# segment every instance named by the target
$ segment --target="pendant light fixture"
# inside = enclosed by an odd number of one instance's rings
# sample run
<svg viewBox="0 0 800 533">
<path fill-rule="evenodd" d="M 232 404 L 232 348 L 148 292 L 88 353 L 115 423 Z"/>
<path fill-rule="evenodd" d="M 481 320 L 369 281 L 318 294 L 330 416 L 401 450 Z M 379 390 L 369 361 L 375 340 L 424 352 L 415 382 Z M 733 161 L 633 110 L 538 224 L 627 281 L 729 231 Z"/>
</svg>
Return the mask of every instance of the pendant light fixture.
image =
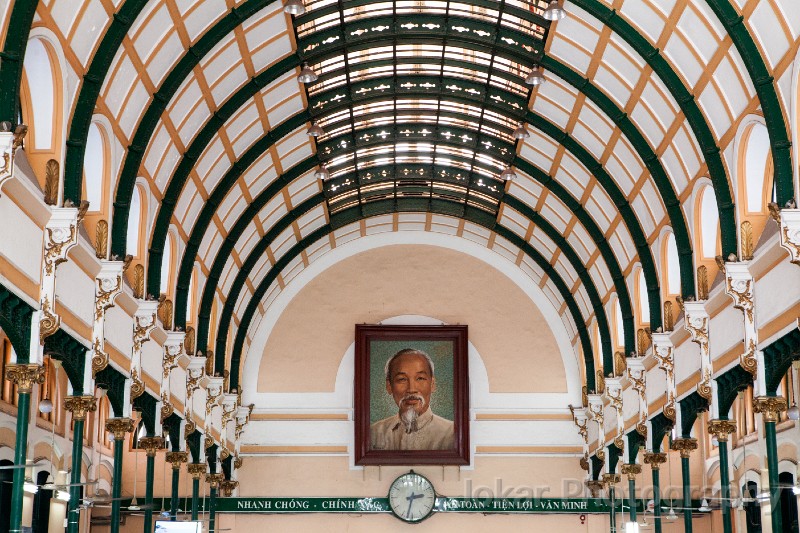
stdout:
<svg viewBox="0 0 800 533">
<path fill-rule="evenodd" d="M 311 126 L 308 128 L 307 133 L 309 136 L 317 138 L 325 134 L 324 129 L 315 122 L 312 122 Z"/>
<path fill-rule="evenodd" d="M 283 9 L 285 13 L 295 16 L 304 14 L 306 10 L 302 0 L 286 0 L 283 5 Z"/>
<path fill-rule="evenodd" d="M 525 79 L 525 83 L 532 86 L 537 87 L 545 83 L 546 79 L 544 75 L 544 69 L 539 65 L 535 65 L 531 71 Z"/>
<path fill-rule="evenodd" d="M 327 169 L 324 163 L 318 166 L 314 174 L 317 179 L 324 181 L 330 178 L 330 173 Z"/>
<path fill-rule="evenodd" d="M 525 127 L 524 122 L 520 122 L 517 128 L 514 130 L 512 135 L 514 139 L 519 140 L 526 139 L 530 137 L 530 133 Z"/>
<path fill-rule="evenodd" d="M 501 172 L 500 177 L 501 180 L 508 181 L 514 180 L 517 176 L 513 170 L 510 166 L 508 166 Z"/>
<path fill-rule="evenodd" d="M 302 67 L 297 79 L 301 83 L 307 84 L 315 82 L 318 78 L 318 76 L 314 70 L 310 68 L 310 67 L 307 63 L 303 63 Z"/>
<path fill-rule="evenodd" d="M 566 15 L 566 11 L 563 7 L 562 1 L 556 0 L 551 0 L 548 6 L 543 13 L 543 19 L 550 21 L 557 21 L 563 19 Z"/>
</svg>

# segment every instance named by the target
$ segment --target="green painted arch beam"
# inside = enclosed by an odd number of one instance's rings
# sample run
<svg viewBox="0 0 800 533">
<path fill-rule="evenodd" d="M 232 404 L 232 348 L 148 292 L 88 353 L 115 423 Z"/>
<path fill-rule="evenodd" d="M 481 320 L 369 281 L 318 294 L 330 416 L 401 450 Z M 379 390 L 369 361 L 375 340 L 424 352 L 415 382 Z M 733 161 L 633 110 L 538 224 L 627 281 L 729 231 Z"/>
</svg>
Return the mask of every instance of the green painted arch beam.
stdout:
<svg viewBox="0 0 800 533">
<path fill-rule="evenodd" d="M 772 154 L 777 200 L 780 207 L 795 198 L 791 150 L 791 143 L 788 136 L 785 118 L 775 87 L 776 82 L 769 72 L 763 57 L 749 31 L 743 22 L 743 18 L 728 0 L 706 0 L 721 22 L 730 36 L 748 71 L 759 99 L 769 134 Z"/>
<path fill-rule="evenodd" d="M 170 196 L 173 194 L 178 195 L 195 161 L 184 158 L 178 166 L 182 171 L 176 170 L 168 186 L 169 194 L 165 194 L 165 201 L 158 213 L 150 248 L 148 275 L 148 288 L 150 293 L 156 294 L 160 286 L 160 268 L 161 256 L 174 206 L 177 202 L 177 196 Z M 617 206 L 626 205 L 629 209 L 621 211 L 635 244 L 639 250 L 648 242 L 623 193 L 597 160 L 576 141 L 571 140 L 569 150 L 574 152 L 578 158 L 598 179 Z M 528 112 L 528 121 L 541 130 L 563 144 L 570 136 L 548 121 L 533 112 Z M 651 302 L 659 302 L 657 313 L 651 315 L 651 323 L 653 328 L 659 327 L 661 318 L 659 284 L 653 267 L 653 273 L 645 275 Z M 210 138 L 216 130 L 216 124 L 208 122 L 196 139 Z M 239 96 L 241 92 L 231 98 L 229 102 L 246 100 L 245 96 Z M 639 258 L 644 262 L 648 262 L 655 267 L 649 254 Z M 249 85 L 241 91 L 256 93 L 256 88 Z M 367 99 L 361 102 L 379 101 L 384 96 L 376 96 L 371 100 Z M 261 78 L 266 84 L 268 78 Z M 688 284 L 693 290 L 693 282 Z M 287 119 L 286 123 L 295 119 Z M 183 307 L 178 303 L 177 308 Z M 209 201 L 206 205 L 212 205 Z M 162 209 L 166 205 L 168 209 Z"/>
<path fill-rule="evenodd" d="M 13 125 L 17 123 L 19 108 L 19 98 L 23 67 L 23 62 L 27 46 L 28 38 L 38 4 L 38 0 L 16 0 L 12 9 L 3 49 L 0 53 L 0 121 L 10 121 Z"/>
<path fill-rule="evenodd" d="M 276 237 L 313 208 L 323 205 L 325 201 L 325 194 L 321 192 L 293 207 L 292 211 L 279 220 L 259 241 L 250 252 L 239 269 L 228 293 L 219 320 L 218 340 L 215 353 L 215 368 L 222 368 L 224 364 L 224 350 L 235 306 L 250 274 Z M 546 219 L 522 202 L 518 200 L 513 207 L 538 226 L 559 248 L 575 271 L 585 289 L 595 313 L 601 335 L 604 358 L 604 368 L 611 368 L 613 364 L 613 344 L 611 340 L 610 329 L 604 305 L 595 285 L 585 266 L 571 245 Z M 204 289 L 203 299 L 207 306 L 208 297 L 212 297 L 217 286 L 207 283 Z M 218 262 L 224 264 L 222 260 L 228 256 L 228 250 L 220 250 L 217 256 Z M 541 266 L 541 262 L 535 256 L 531 258 Z M 471 222 L 480 223 L 477 219 Z"/>
<path fill-rule="evenodd" d="M 283 188 L 315 165 L 316 161 L 313 156 L 296 165 L 275 180 L 250 203 L 228 233 L 210 269 L 205 288 L 200 300 L 196 344 L 201 351 L 206 349 L 211 306 L 213 302 L 213 289 L 219 281 L 224 262 L 218 258 L 227 257 L 242 233 L 263 206 Z M 201 212 L 192 230 L 180 264 L 176 294 L 176 325 L 185 324 L 185 309 L 195 256 L 214 213 L 212 206 L 221 203 L 231 186 L 261 154 L 272 146 L 274 139 L 265 136 L 254 144 L 223 177 Z M 517 158 L 519 167 L 541 183 L 563 201 L 577 216 L 601 251 L 616 286 L 624 319 L 628 318 L 625 325 L 633 323 L 633 315 L 629 295 L 617 260 L 599 228 L 585 209 L 562 186 L 539 169 L 521 158 Z M 634 346 L 634 331 L 629 327 L 625 327 L 625 351 L 631 351 Z M 647 256 L 649 249 L 646 245 L 642 253 Z M 657 300 L 652 303 L 658 309 L 659 305 Z"/>
<path fill-rule="evenodd" d="M 230 388 L 239 388 L 239 381 L 241 354 L 245 338 L 245 334 L 261 300 L 269 287 L 283 268 L 311 244 L 331 233 L 333 229 L 330 225 L 326 225 L 311 233 L 299 242 L 281 257 L 256 288 L 255 292 L 242 317 L 235 339 L 230 360 Z M 509 230 L 500 227 L 489 228 L 517 246 L 537 262 L 557 287 L 569 309 L 578 330 L 584 354 L 587 387 L 590 391 L 595 389 L 593 354 L 587 328 L 583 322 L 579 307 L 569 289 L 551 265 L 529 244 L 517 235 Z"/>
<path fill-rule="evenodd" d="M 720 218 L 721 248 L 723 256 L 738 252 L 735 207 L 732 194 L 731 183 L 721 156 L 721 152 L 709 125 L 694 96 L 684 84 L 682 80 L 658 49 L 656 48 L 615 10 L 609 8 L 597 0 L 570 0 L 609 27 L 640 55 L 653 70 L 679 105 L 700 147 L 707 166 L 714 190 Z"/>
</svg>

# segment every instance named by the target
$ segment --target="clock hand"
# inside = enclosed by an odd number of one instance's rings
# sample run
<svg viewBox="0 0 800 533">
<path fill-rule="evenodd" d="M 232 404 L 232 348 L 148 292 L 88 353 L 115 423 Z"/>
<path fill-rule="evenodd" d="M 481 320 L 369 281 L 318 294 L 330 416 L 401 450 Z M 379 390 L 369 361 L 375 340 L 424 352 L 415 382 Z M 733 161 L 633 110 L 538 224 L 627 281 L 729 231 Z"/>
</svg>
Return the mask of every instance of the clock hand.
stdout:
<svg viewBox="0 0 800 533">
<path fill-rule="evenodd" d="M 411 495 L 406 498 L 409 502 L 409 504 L 406 516 L 409 518 L 411 517 L 411 509 L 414 501 L 418 496 L 413 492 L 412 491 Z"/>
</svg>

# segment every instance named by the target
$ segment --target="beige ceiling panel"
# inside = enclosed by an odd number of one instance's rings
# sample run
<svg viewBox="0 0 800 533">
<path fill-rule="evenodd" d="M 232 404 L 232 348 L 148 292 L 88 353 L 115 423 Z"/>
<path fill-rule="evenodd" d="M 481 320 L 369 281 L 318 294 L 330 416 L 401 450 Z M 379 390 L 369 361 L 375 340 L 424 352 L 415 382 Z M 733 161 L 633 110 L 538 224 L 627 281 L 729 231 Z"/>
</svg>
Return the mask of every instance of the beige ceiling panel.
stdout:
<svg viewBox="0 0 800 533">
<path fill-rule="evenodd" d="M 663 164 L 673 185 L 677 191 L 681 191 L 688 186 L 688 180 L 693 178 L 694 174 L 689 172 L 683 161 L 678 155 L 673 144 L 666 147 L 660 158 L 661 163 Z"/>
<path fill-rule="evenodd" d="M 666 24 L 666 15 L 665 11 L 670 9 L 669 3 L 674 3 L 674 0 L 635 0 L 623 2 L 621 9 L 621 13 L 628 22 L 635 21 L 638 29 L 651 42 L 657 42 L 663 31 Z"/>
<path fill-rule="evenodd" d="M 175 215 L 177 219 L 183 222 L 186 220 L 189 211 L 189 207 L 195 196 L 199 195 L 197 188 L 193 180 L 188 180 L 184 187 L 184 188 L 175 205 Z"/>
<path fill-rule="evenodd" d="M 583 240 L 578 237 L 575 232 L 575 229 L 581 227 L 579 223 L 577 223 L 566 237 L 566 239 L 578 255 L 584 265 L 588 264 L 592 253 L 586 246 Z M 602 259 L 598 260 L 602 262 Z"/>
<path fill-rule="evenodd" d="M 720 63 L 713 75 L 716 84 L 723 89 L 722 96 L 734 117 L 739 117 L 744 113 L 750 103 L 751 96 L 747 91 L 747 87 L 743 82 L 730 56 L 726 56 Z"/>
<path fill-rule="evenodd" d="M 546 173 L 548 173 L 559 147 L 551 138 L 544 135 L 537 130 L 530 130 L 531 136 L 520 144 L 520 155 Z"/>
<path fill-rule="evenodd" d="M 205 203 L 205 201 L 202 196 L 198 194 L 193 198 L 182 224 L 186 229 L 193 227 L 197 217 Z"/>
<path fill-rule="evenodd" d="M 282 36 L 268 45 L 252 50 L 250 58 L 255 68 L 256 72 L 261 72 L 270 65 L 276 62 L 277 58 L 282 58 L 293 52 L 292 43 L 291 39 L 287 36 Z"/>
<path fill-rule="evenodd" d="M 97 45 L 100 38 L 103 34 L 109 21 L 108 16 L 100 0 L 89 0 L 86 4 L 85 10 L 82 14 L 77 27 L 70 43 L 70 47 L 75 53 L 82 65 L 87 65 L 92 53 Z M 78 12 L 73 5 L 73 12 Z M 68 5 L 71 2 L 61 2 Z"/>
<path fill-rule="evenodd" d="M 600 206 L 599 186 L 592 189 L 591 193 L 587 198 L 583 205 L 584 207 L 596 222 L 600 229 L 609 227 L 615 216 L 614 214 L 606 213 L 604 209 Z"/>
<path fill-rule="evenodd" d="M 223 176 L 230 168 L 231 162 L 221 140 L 217 136 L 209 145 L 197 163 L 194 170 L 201 180 L 206 191 L 210 192 L 214 190 Z"/>
<path fill-rule="evenodd" d="M 119 115 L 118 122 L 120 127 L 128 138 L 132 136 L 134 128 L 137 125 L 140 118 L 139 110 L 145 107 L 149 101 L 150 96 L 146 89 L 141 81 L 138 81 L 133 84 L 133 89 L 120 117 Z"/>
<path fill-rule="evenodd" d="M 631 254 L 629 254 L 627 249 L 620 239 L 620 235 L 617 233 L 612 233 L 608 238 L 609 243 L 614 253 L 619 257 L 625 258 L 629 262 L 631 259 Z"/>
<path fill-rule="evenodd" d="M 595 313 L 587 292 L 583 284 L 578 286 L 578 290 L 574 292 L 575 299 L 581 311 L 584 316 L 591 316 Z"/>
<path fill-rule="evenodd" d="M 534 229 L 529 240 L 536 250 L 540 252 L 543 256 L 549 260 L 555 252 L 557 248 L 554 242 L 538 227 L 534 227 Z"/>
<path fill-rule="evenodd" d="M 721 38 L 713 33 L 713 27 L 708 26 L 702 16 L 690 2 L 683 11 L 676 28 L 676 32 L 681 34 L 700 58 L 702 63 L 706 64 L 710 63 L 719 46 Z"/>
<path fill-rule="evenodd" d="M 270 247 L 273 251 L 274 256 L 276 261 L 289 251 L 290 248 L 298 242 L 294 232 L 294 227 L 288 227 L 277 236 Z"/>
<path fill-rule="evenodd" d="M 313 171 L 305 174 L 291 183 L 288 190 L 291 198 L 291 202 L 293 206 L 296 206 L 315 194 L 321 192 L 321 183 L 314 175 Z"/>
<path fill-rule="evenodd" d="M 260 120 L 258 109 L 254 100 L 251 98 L 246 104 L 239 108 L 235 114 L 224 124 L 224 129 L 229 140 L 233 142 L 237 138 L 256 121 Z"/>
<path fill-rule="evenodd" d="M 661 130 L 668 130 L 676 118 L 680 108 L 667 91 L 660 79 L 655 76 L 650 76 L 636 105 L 638 107 L 646 106 L 649 111 L 657 120 Z"/>
<path fill-rule="evenodd" d="M 204 100 L 199 100 L 195 108 L 185 117 L 183 121 L 178 127 L 178 131 L 181 143 L 186 147 L 189 146 L 196 135 L 207 122 L 212 111 Z"/>
<path fill-rule="evenodd" d="M 246 69 L 242 63 L 238 63 L 231 67 L 219 81 L 211 87 L 212 98 L 218 107 L 222 105 L 231 95 L 236 93 L 238 89 L 248 82 L 250 78 Z"/>
<path fill-rule="evenodd" d="M 567 225 L 567 220 L 571 217 L 554 209 L 549 203 L 545 203 L 541 208 L 540 212 L 545 219 L 563 235 Z"/>
<path fill-rule="evenodd" d="M 557 37 L 561 37 L 570 40 L 577 46 L 590 55 L 597 47 L 602 25 L 596 18 L 590 16 L 586 16 L 586 13 L 579 9 L 572 10 L 570 5 L 570 15 L 560 21 L 557 26 Z"/>
<path fill-rule="evenodd" d="M 211 50 L 207 54 L 200 62 L 200 66 L 202 70 L 208 86 L 212 87 L 218 84 L 221 78 L 231 71 L 231 69 L 242 63 L 242 57 L 235 34 L 228 34 Z"/>
<path fill-rule="evenodd" d="M 586 72 L 590 66 L 591 60 L 591 55 L 584 50 L 573 43 L 565 39 L 562 35 L 565 30 L 561 29 L 554 36 L 549 50 L 551 54 L 557 57 L 564 58 L 572 68 L 582 72 Z M 568 20 L 569 18 L 563 20 Z"/>
<path fill-rule="evenodd" d="M 237 249 L 240 256 L 245 257 L 249 256 L 256 244 L 260 240 L 261 236 L 256 227 L 255 222 L 251 221 L 243 232 L 242 235 L 237 242 Z"/>
<path fill-rule="evenodd" d="M 256 262 L 247 279 L 254 283 L 253 284 L 257 286 L 271 268 L 272 264 L 266 254 L 262 254 Z"/>
<path fill-rule="evenodd" d="M 229 209 L 221 210 L 219 211 L 224 215 L 223 222 L 226 231 L 230 232 L 233 226 L 237 221 L 239 217 L 247 207 L 248 203 L 246 198 L 241 195 L 228 195 L 236 198 L 236 200 Z"/>
<path fill-rule="evenodd" d="M 331 250 L 330 240 L 326 238 L 323 238 L 309 245 L 306 249 L 306 255 L 310 263 L 316 260 L 323 255 Z"/>
<path fill-rule="evenodd" d="M 228 12 L 225 0 L 204 0 L 200 2 L 194 1 L 189 9 L 183 12 L 184 18 L 183 22 L 191 42 L 195 42 L 201 34 L 205 32 L 210 26 L 225 15 Z"/>
<path fill-rule="evenodd" d="M 325 214 L 325 210 L 323 206 L 319 205 L 298 219 L 297 224 L 300 230 L 301 237 L 304 238 L 326 224 L 327 222 Z"/>
<path fill-rule="evenodd" d="M 793 39 L 797 39 L 800 35 L 800 17 L 796 17 L 796 9 L 797 5 L 796 0 L 775 0 L 775 3 L 778 10 L 780 19 L 783 20 L 788 27 Z"/>
<path fill-rule="evenodd" d="M 269 201 L 261 211 L 260 211 L 258 216 L 263 228 L 270 228 L 282 217 L 287 213 L 286 207 L 282 197 L 279 195 Z"/>
<path fill-rule="evenodd" d="M 619 164 L 618 170 L 612 173 L 610 173 L 621 189 L 626 196 L 630 195 L 634 185 L 645 170 L 642 160 L 625 139 L 621 138 L 615 143 L 613 151 L 610 153 L 607 164 L 607 170 L 612 167 L 612 160 L 618 160 Z"/>
<path fill-rule="evenodd" d="M 631 120 L 636 124 L 638 129 L 644 136 L 651 147 L 658 147 L 664 139 L 667 130 L 661 124 L 657 117 L 653 114 L 649 107 L 645 105 L 644 106 L 640 100 L 640 104 L 636 106 L 630 114 Z"/>
<path fill-rule="evenodd" d="M 347 243 L 360 237 L 360 228 L 356 225 L 350 225 L 343 228 L 336 229 L 333 234 L 334 238 L 335 246 L 341 246 Z"/>
<path fill-rule="evenodd" d="M 117 57 L 114 62 L 115 66 L 110 75 L 104 84 L 104 101 L 113 117 L 119 117 L 122 106 L 125 102 L 132 87 L 134 82 L 138 79 L 139 75 L 136 70 L 127 53 L 122 53 L 122 57 Z"/>
<path fill-rule="evenodd" d="M 502 237 L 497 236 L 491 248 L 492 250 L 512 263 L 515 262 L 519 254 L 519 249 L 512 245 L 509 241 Z"/>
<path fill-rule="evenodd" d="M 175 124 L 180 125 L 197 105 L 202 101 L 204 97 L 196 76 L 192 72 L 181 85 L 176 93 L 176 97 L 173 98 L 167 112 L 171 120 Z"/>
<path fill-rule="evenodd" d="M 295 91 L 293 96 L 268 112 L 268 118 L 269 122 L 273 127 L 283 122 L 290 117 L 304 110 L 304 103 L 302 98 L 297 91 L 297 86 L 293 87 Z M 284 94 L 277 94 L 273 96 L 270 95 L 272 101 L 281 101 L 277 98 L 284 98 Z M 288 84 L 284 84 L 280 88 L 289 88 Z"/>
<path fill-rule="evenodd" d="M 265 128 L 263 123 L 260 119 L 260 117 L 253 117 L 256 119 L 233 141 L 232 146 L 236 158 L 240 158 L 265 132 Z"/>
<path fill-rule="evenodd" d="M 574 286 L 579 280 L 577 274 L 563 254 L 559 254 L 553 266 L 560 276 L 569 287 Z"/>
<path fill-rule="evenodd" d="M 135 49 L 143 63 L 148 63 L 150 57 L 157 49 L 170 33 L 176 31 L 173 25 L 173 20 L 165 3 L 160 5 L 155 11 L 146 15 L 144 19 L 142 13 L 136 20 L 143 19 L 143 25 L 138 28 L 132 27 L 128 35 L 133 35 L 132 40 Z M 173 58 L 181 55 L 182 47 L 174 51 Z"/>
<path fill-rule="evenodd" d="M 173 144 L 169 133 L 163 123 L 157 127 L 153 136 L 153 141 L 147 148 L 144 159 L 144 168 L 148 171 L 151 176 L 156 176 L 166 154 L 168 147 Z M 158 188 L 163 191 L 163 187 Z M 167 180 L 160 180 L 165 182 Z"/>
<path fill-rule="evenodd" d="M 668 42 L 664 50 L 665 54 L 672 66 L 682 77 L 685 85 L 691 87 L 695 86 L 702 75 L 704 71 L 705 66 L 695 54 L 694 50 L 687 43 L 685 39 L 681 34 L 673 33 Z"/>
<path fill-rule="evenodd" d="M 656 224 L 658 222 L 655 218 L 641 195 L 638 195 L 631 200 L 631 204 L 646 236 L 652 235 L 655 230 Z"/>
<path fill-rule="evenodd" d="M 68 36 L 77 18 L 80 13 L 80 9 L 76 9 L 75 0 L 56 0 L 49 5 L 50 13 L 57 25 L 62 35 Z M 9 4 L 13 6 L 16 2 L 3 2 L 3 4 Z"/>
<path fill-rule="evenodd" d="M 301 161 L 313 155 L 313 151 L 311 141 L 306 138 L 303 144 L 285 156 L 281 158 L 281 165 L 284 169 L 284 171 L 292 167 Z M 305 136 L 305 133 L 301 134 Z"/>
<path fill-rule="evenodd" d="M 235 273 L 239 270 L 233 266 L 235 265 L 233 255 L 230 255 L 226 261 L 221 274 L 219 287 L 222 294 L 226 295 L 230 294 L 230 289 L 235 277 Z"/>
<path fill-rule="evenodd" d="M 628 84 L 626 80 L 620 76 L 615 67 L 613 70 L 608 68 L 603 64 L 597 68 L 592 80 L 595 85 L 599 88 L 616 103 L 620 108 L 625 108 L 630 97 L 633 86 Z M 607 50 L 612 49 L 609 46 Z"/>
<path fill-rule="evenodd" d="M 733 121 L 733 117 L 721 97 L 718 89 L 715 84 L 709 84 L 697 100 L 716 138 L 721 138 L 731 125 Z"/>
<path fill-rule="evenodd" d="M 611 283 L 606 284 L 606 279 L 601 272 L 601 269 L 595 265 L 591 265 L 587 270 L 592 280 L 600 295 L 604 298 L 608 294 L 611 289 Z"/>
<path fill-rule="evenodd" d="M 305 265 L 302 256 L 298 255 L 288 263 L 281 273 L 281 276 L 285 285 L 291 283 L 292 280 L 305 269 Z M 268 300 L 264 302 L 264 308 L 267 309 L 271 304 L 273 302 Z M 253 333 L 258 331 L 257 326 L 249 329 L 248 331 Z M 259 317 L 264 316 L 260 313 L 257 313 Z"/>
<path fill-rule="evenodd" d="M 301 127 L 300 129 L 294 130 L 294 132 L 286 136 L 277 143 L 276 147 L 278 155 L 283 159 L 287 154 L 303 145 L 308 143 L 308 136 L 305 132 L 305 128 Z M 290 167 L 283 165 L 285 169 Z"/>
<path fill-rule="evenodd" d="M 458 234 L 458 227 L 450 223 L 443 223 L 438 221 L 445 217 L 434 217 L 433 221 L 432 221 L 430 230 L 431 232 L 454 236 Z"/>
<path fill-rule="evenodd" d="M 471 223 L 465 223 L 462 235 L 465 238 L 483 246 L 487 246 L 488 244 L 490 234 L 489 230 Z"/>
<path fill-rule="evenodd" d="M 146 69 L 151 81 L 156 87 L 160 86 L 164 78 L 173 67 L 173 63 L 176 59 L 176 53 L 182 49 L 182 44 L 177 32 L 171 32 L 168 36 L 151 57 L 146 64 Z"/>
<path fill-rule="evenodd" d="M 536 182 L 521 172 L 518 172 L 518 179 L 513 181 L 512 182 L 508 189 L 509 193 L 516 197 L 525 203 L 531 206 L 535 206 L 542 191 L 542 187 Z"/>
<path fill-rule="evenodd" d="M 528 229 L 531 224 L 529 220 L 515 209 L 505 205 L 502 210 L 502 215 L 500 219 L 501 224 L 512 230 L 524 239 L 525 236 Z"/>
<path fill-rule="evenodd" d="M 579 200 L 584 196 L 586 189 L 595 179 L 586 169 L 571 153 L 565 152 L 555 176 L 558 182 L 567 189 L 574 198 Z"/>
<path fill-rule="evenodd" d="M 755 38 L 761 43 L 760 50 L 771 68 L 774 68 L 788 51 L 792 43 L 790 42 L 791 32 L 788 28 L 784 29 L 783 18 L 775 9 L 772 1 L 760 1 L 755 4 L 755 8 L 748 20 L 749 29 L 755 34 Z"/>
</svg>

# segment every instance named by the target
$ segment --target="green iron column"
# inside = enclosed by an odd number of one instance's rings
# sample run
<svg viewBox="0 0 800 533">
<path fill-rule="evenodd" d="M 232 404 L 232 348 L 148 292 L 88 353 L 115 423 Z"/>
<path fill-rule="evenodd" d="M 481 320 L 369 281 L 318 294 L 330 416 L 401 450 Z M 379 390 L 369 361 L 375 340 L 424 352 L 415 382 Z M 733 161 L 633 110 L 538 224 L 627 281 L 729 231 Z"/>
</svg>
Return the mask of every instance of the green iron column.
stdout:
<svg viewBox="0 0 800 533">
<path fill-rule="evenodd" d="M 730 501 L 730 481 L 729 472 L 728 443 L 729 435 L 736 431 L 736 426 L 735 422 L 725 419 L 718 419 L 716 420 L 710 420 L 708 424 L 708 431 L 716 437 L 718 442 L 719 459 L 720 467 L 720 482 L 721 510 L 723 525 L 723 533 L 732 533 L 732 525 Z"/>
<path fill-rule="evenodd" d="M 615 486 L 620 480 L 620 474 L 603 474 L 603 482 L 607 488 L 610 502 L 610 533 L 617 533 L 616 522 L 616 509 Z"/>
<path fill-rule="evenodd" d="M 111 519 L 110 529 L 111 533 L 119 533 L 121 497 L 122 473 L 122 466 L 125 434 L 134 431 L 134 424 L 132 418 L 111 418 L 106 421 L 106 430 L 112 433 L 114 437 L 114 468 L 112 482 L 112 496 Z"/>
<path fill-rule="evenodd" d="M 139 440 L 139 447 L 145 450 L 146 454 L 146 478 L 145 501 L 144 533 L 151 533 L 153 528 L 153 493 L 154 477 L 155 459 L 157 451 L 164 448 L 164 437 L 144 437 Z"/>
<path fill-rule="evenodd" d="M 192 520 L 195 521 L 198 519 L 199 505 L 199 487 L 200 479 L 206 472 L 207 465 L 204 463 L 190 463 L 187 467 L 188 472 L 192 477 L 192 501 L 191 512 Z"/>
<path fill-rule="evenodd" d="M 781 489 L 779 482 L 778 459 L 776 436 L 776 425 L 779 413 L 787 409 L 787 403 L 785 398 L 772 396 L 761 396 L 753 399 L 755 413 L 762 413 L 762 419 L 764 423 L 764 428 L 767 456 L 772 528 L 772 533 L 783 533 L 783 529 L 780 497 Z"/>
<path fill-rule="evenodd" d="M 622 464 L 621 469 L 622 473 L 628 476 L 629 494 L 628 500 L 629 506 L 629 520 L 632 522 L 636 522 L 637 518 L 636 499 L 636 476 L 642 472 L 642 466 L 633 462 L 628 464 Z"/>
<path fill-rule="evenodd" d="M 683 501 L 684 531 L 687 533 L 692 533 L 692 519 L 691 496 L 690 473 L 690 465 L 689 460 L 691 452 L 697 449 L 698 444 L 696 439 L 684 437 L 684 438 L 677 439 L 672 442 L 672 449 L 680 452 L 682 469 Z"/>
<path fill-rule="evenodd" d="M 25 476 L 25 467 L 27 459 L 27 440 L 30 410 L 31 393 L 33 385 L 43 383 L 45 376 L 43 366 L 36 364 L 10 364 L 6 366 L 6 378 L 16 384 L 18 388 L 17 417 L 14 462 L 15 468 L 13 474 L 13 480 L 10 519 L 10 533 L 18 533 L 21 527 Z"/>
<path fill-rule="evenodd" d="M 69 396 L 64 399 L 64 409 L 72 413 L 73 425 L 72 460 L 71 470 L 68 509 L 67 533 L 79 533 L 80 520 L 81 476 L 85 419 L 88 412 L 94 412 L 97 407 L 95 396 L 83 395 L 81 396 Z"/>
<path fill-rule="evenodd" d="M 650 465 L 652 473 L 654 510 L 654 523 L 655 533 L 662 533 L 661 512 L 660 479 L 660 465 L 667 463 L 667 458 L 666 453 L 660 452 L 644 453 L 644 463 Z"/>
<path fill-rule="evenodd" d="M 189 453 L 181 451 L 179 452 L 168 452 L 166 455 L 165 460 L 172 465 L 172 486 L 170 506 L 170 521 L 176 521 L 177 517 L 179 501 L 179 479 L 181 464 L 187 462 Z"/>
<path fill-rule="evenodd" d="M 206 479 L 210 485 L 209 502 L 209 533 L 215 533 L 216 529 L 215 518 L 216 518 L 215 514 L 217 492 L 221 482 L 224 481 L 224 474 L 220 473 L 208 473 Z"/>
</svg>

